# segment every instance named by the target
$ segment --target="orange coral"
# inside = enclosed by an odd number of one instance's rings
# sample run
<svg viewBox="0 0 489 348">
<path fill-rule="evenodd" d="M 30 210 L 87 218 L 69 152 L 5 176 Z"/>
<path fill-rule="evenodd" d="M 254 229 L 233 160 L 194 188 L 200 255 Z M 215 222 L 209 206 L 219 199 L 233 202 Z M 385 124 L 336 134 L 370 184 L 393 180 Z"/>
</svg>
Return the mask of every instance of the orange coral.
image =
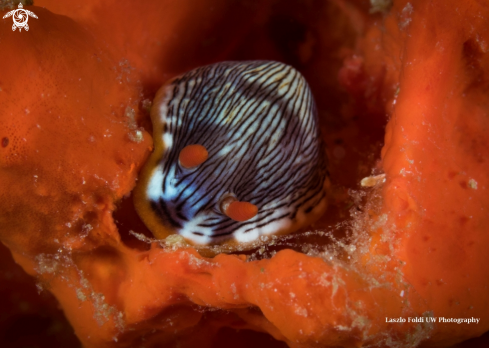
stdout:
<svg viewBox="0 0 489 348">
<path fill-rule="evenodd" d="M 478 1 L 396 1 L 386 14 L 369 15 L 360 3 L 338 1 L 323 6 L 308 1 L 306 11 L 314 29 L 284 43 L 274 30 L 294 4 L 275 7 L 272 1 L 259 5 L 215 1 L 213 12 L 187 1 L 171 5 L 157 1 L 148 6 L 87 3 L 74 8 L 44 0 L 39 3 L 76 21 L 36 6 L 31 9 L 40 19 L 30 24 L 30 32 L 12 33 L 8 21 L 0 22 L 1 61 L 0 92 L 0 160 L 0 237 L 18 263 L 56 296 L 81 342 L 88 347 L 179 344 L 190 346 L 211 342 L 211 338 L 222 326 L 266 332 L 293 347 L 358 346 L 365 344 L 412 346 L 422 342 L 446 346 L 481 334 L 489 329 L 488 271 L 486 267 L 488 187 L 487 140 L 488 114 L 487 87 L 489 27 L 489 7 Z M 366 171 L 351 173 L 360 160 L 344 165 L 341 159 L 350 148 L 331 141 L 340 135 L 362 145 L 357 129 L 378 130 L 384 109 L 390 114 L 380 166 L 385 173 L 386 183 L 372 190 L 359 216 L 351 221 L 352 236 L 324 249 L 299 251 L 284 249 L 269 258 L 252 261 L 245 256 L 220 254 L 208 259 L 176 240 L 165 246 L 121 239 L 122 226 L 117 227 L 112 215 L 119 201 L 133 190 L 138 171 L 152 148 L 143 98 L 152 94 L 163 80 L 190 67 L 225 58 L 259 58 L 285 59 L 302 68 L 314 91 L 331 94 L 332 98 L 317 96 L 319 107 L 337 111 L 348 128 L 334 129 L 336 119 L 321 111 L 326 141 L 330 144 L 332 180 L 343 186 L 345 178 L 360 178 Z M 481 318 L 478 324 L 416 322 L 392 323 L 385 319 L 401 317 Z M 231 29 L 218 35 L 210 23 L 222 19 L 221 28 L 240 24 L 240 6 L 252 19 L 234 38 Z M 330 210 L 316 228 L 341 219 L 339 208 Z M 338 72 L 339 80 L 353 100 L 348 103 L 339 91 L 334 72 Z M 326 34 L 328 25 L 345 29 L 344 43 L 333 32 Z M 273 21 L 269 35 L 256 35 L 256 29 Z M 338 56 L 328 56 L 323 47 L 330 46 Z M 246 53 L 237 46 L 240 41 L 248 44 Z M 264 242 L 263 248 L 272 248 L 275 241 Z M 344 168 L 350 169 L 347 177 L 339 175 Z M 198 41 L 204 37 L 216 39 L 208 43 Z M 316 235 L 320 244 L 329 239 Z M 351 119 L 362 108 L 360 119 Z M 201 37 L 196 23 L 203 23 Z M 341 56 L 347 58 L 340 71 Z M 355 50 L 345 47 L 356 42 Z"/>
</svg>

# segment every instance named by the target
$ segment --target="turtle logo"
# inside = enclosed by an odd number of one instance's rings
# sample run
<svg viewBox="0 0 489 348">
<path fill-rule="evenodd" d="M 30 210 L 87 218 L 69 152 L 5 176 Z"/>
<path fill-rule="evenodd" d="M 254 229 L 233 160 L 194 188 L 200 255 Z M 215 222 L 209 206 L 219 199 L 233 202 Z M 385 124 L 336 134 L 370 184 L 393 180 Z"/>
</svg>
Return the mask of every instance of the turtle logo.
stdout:
<svg viewBox="0 0 489 348">
<path fill-rule="evenodd" d="M 9 12 L 3 16 L 4 19 L 8 17 L 13 16 L 13 23 L 12 30 L 15 31 L 17 27 L 18 28 L 20 33 L 23 27 L 27 32 L 29 30 L 28 21 L 28 17 L 30 16 L 37 19 L 38 18 L 33 12 L 23 9 L 23 7 L 22 3 L 19 3 L 18 8 Z"/>
</svg>

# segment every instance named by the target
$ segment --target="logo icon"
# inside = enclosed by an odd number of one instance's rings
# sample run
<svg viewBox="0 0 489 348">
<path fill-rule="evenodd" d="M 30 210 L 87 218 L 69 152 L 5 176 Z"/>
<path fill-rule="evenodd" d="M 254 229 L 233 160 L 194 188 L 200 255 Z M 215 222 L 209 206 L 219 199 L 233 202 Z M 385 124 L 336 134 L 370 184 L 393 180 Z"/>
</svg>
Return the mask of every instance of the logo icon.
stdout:
<svg viewBox="0 0 489 348">
<path fill-rule="evenodd" d="M 20 33 L 23 27 L 27 32 L 29 30 L 28 21 L 28 17 L 30 16 L 37 19 L 38 18 L 33 12 L 23 9 L 23 7 L 22 3 L 19 3 L 18 8 L 9 12 L 3 16 L 4 19 L 8 17 L 13 16 L 13 23 L 12 30 L 15 31 L 17 27 L 18 28 Z"/>
</svg>

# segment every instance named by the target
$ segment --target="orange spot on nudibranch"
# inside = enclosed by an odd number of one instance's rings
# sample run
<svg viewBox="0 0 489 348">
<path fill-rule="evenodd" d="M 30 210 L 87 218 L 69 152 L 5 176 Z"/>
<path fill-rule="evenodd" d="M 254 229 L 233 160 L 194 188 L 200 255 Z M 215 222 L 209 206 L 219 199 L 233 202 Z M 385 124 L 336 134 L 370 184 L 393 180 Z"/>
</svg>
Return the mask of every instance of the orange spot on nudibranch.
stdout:
<svg viewBox="0 0 489 348">
<path fill-rule="evenodd" d="M 208 157 L 208 153 L 205 147 L 197 144 L 188 145 L 182 149 L 179 155 L 179 159 L 180 165 L 186 168 L 193 168 L 201 164 L 206 161 Z"/>
<path fill-rule="evenodd" d="M 234 201 L 229 203 L 226 208 L 224 212 L 228 217 L 234 220 L 239 222 L 246 221 L 252 218 L 256 215 L 258 211 L 258 207 L 252 203 L 246 202 Z"/>
</svg>

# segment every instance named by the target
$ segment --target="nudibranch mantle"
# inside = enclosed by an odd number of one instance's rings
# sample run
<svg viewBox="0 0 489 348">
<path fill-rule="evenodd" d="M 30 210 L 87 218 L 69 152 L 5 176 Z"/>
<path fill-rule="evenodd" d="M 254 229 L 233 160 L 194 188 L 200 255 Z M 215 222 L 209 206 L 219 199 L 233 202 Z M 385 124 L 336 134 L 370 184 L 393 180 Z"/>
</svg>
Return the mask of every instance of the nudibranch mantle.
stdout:
<svg viewBox="0 0 489 348">
<path fill-rule="evenodd" d="M 155 148 L 142 171 L 134 195 L 135 207 L 144 222 L 157 238 L 164 238 L 176 232 L 194 244 L 214 244 L 226 241 L 252 242 L 262 235 L 292 232 L 317 220 L 327 207 L 326 193 L 329 183 L 326 159 L 319 129 L 316 107 L 310 90 L 303 76 L 291 66 L 271 61 L 254 61 L 236 62 L 228 61 L 197 68 L 166 83 L 157 93 L 151 112 Z M 226 215 L 222 207 L 225 197 L 242 202 L 256 210 L 247 221 L 237 221 Z M 209 156 L 196 163 L 204 162 L 188 169 L 179 162 L 179 155 L 183 149 L 192 145 L 199 145 L 207 150 Z"/>
</svg>

